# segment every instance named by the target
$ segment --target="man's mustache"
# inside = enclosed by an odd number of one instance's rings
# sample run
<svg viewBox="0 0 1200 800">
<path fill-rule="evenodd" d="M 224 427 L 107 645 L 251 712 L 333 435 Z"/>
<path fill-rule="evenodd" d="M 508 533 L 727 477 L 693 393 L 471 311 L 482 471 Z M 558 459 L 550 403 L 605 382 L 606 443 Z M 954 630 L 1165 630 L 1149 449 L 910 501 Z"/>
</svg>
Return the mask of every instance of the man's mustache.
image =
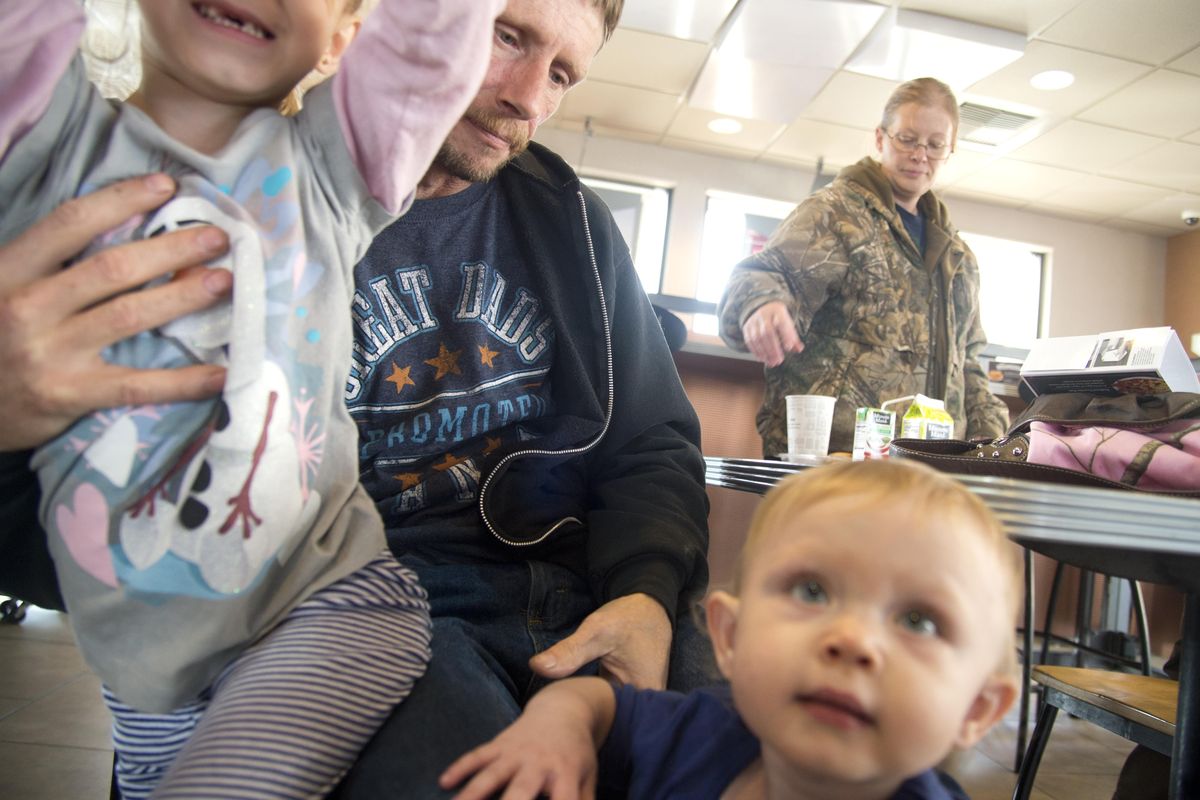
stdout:
<svg viewBox="0 0 1200 800">
<path fill-rule="evenodd" d="M 488 112 L 480 111 L 468 111 L 466 117 L 471 123 L 493 135 L 505 140 L 515 152 L 523 152 L 529 141 L 530 137 L 528 124 Z"/>
</svg>

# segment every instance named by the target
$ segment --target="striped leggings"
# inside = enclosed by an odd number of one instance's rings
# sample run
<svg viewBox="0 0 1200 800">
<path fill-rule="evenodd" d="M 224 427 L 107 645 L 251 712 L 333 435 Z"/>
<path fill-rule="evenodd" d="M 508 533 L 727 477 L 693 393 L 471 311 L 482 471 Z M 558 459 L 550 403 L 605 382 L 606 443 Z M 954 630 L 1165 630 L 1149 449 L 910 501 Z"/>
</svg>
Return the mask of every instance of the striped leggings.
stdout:
<svg viewBox="0 0 1200 800">
<path fill-rule="evenodd" d="M 117 780 L 123 800 L 146 798 L 294 798 L 323 798 L 331 791 L 396 704 L 406 697 L 429 661 L 431 632 L 427 598 L 414 575 L 386 551 L 363 568 L 316 593 L 294 609 L 277 627 L 241 654 L 195 702 L 165 714 L 143 714 L 121 703 L 105 687 L 104 698 L 112 713 Z"/>
</svg>

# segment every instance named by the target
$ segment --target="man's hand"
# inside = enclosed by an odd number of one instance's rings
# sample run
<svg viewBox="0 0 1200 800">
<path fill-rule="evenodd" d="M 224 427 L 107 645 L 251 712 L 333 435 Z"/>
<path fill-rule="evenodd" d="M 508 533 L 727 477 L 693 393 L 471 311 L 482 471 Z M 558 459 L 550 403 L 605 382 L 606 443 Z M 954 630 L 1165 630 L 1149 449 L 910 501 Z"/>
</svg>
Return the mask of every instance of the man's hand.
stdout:
<svg viewBox="0 0 1200 800">
<path fill-rule="evenodd" d="M 175 370 L 138 370 L 106 364 L 100 356 L 105 346 L 212 304 L 229 293 L 233 278 L 227 270 L 194 268 L 226 251 L 229 245 L 225 234 L 212 226 L 196 227 L 105 250 L 63 270 L 62 265 L 101 234 L 166 202 L 175 189 L 167 176 L 155 175 L 126 181 L 70 201 L 0 249 L 0 420 L 0 451 L 26 449 L 48 441 L 85 413 L 108 407 L 201 399 L 221 391 L 225 370 L 204 364 Z M 175 273 L 174 280 L 144 291 L 126 293 L 154 278 Z"/>
<path fill-rule="evenodd" d="M 600 658 L 601 674 L 643 689 L 664 689 L 666 684 L 672 636 L 671 622 L 664 608 L 650 596 L 639 593 L 615 599 L 603 605 L 583 620 L 576 632 L 531 659 L 530 666 L 536 673 L 549 678 L 561 678 L 572 674 L 589 662 Z"/>
<path fill-rule="evenodd" d="M 594 797 L 597 778 L 597 743 L 607 736 L 616 709 L 613 689 L 598 678 L 582 678 L 553 683 L 532 698 L 519 718 L 491 741 L 461 756 L 438 778 L 442 789 L 450 789 L 472 777 L 454 800 L 482 800 L 493 797 L 503 788 L 502 800 L 530 800 L 546 796 L 553 800 L 575 800 Z"/>
<path fill-rule="evenodd" d="M 770 368 L 782 363 L 786 352 L 801 353 L 805 347 L 799 336 L 786 305 L 781 301 L 774 301 L 765 304 L 754 311 L 746 320 L 742 327 L 743 339 L 752 355 L 758 360 Z"/>
</svg>

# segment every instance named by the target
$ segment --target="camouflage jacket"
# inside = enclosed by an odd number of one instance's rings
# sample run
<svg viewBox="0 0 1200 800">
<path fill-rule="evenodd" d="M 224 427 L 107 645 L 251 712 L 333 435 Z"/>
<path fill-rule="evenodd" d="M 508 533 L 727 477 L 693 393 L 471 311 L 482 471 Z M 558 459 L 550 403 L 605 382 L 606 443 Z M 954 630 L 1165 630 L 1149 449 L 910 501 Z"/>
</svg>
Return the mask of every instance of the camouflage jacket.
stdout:
<svg viewBox="0 0 1200 800">
<path fill-rule="evenodd" d="M 997 437 L 1007 428 L 1007 408 L 991 394 L 976 355 L 986 342 L 978 311 L 979 274 L 976 259 L 950 222 L 945 205 L 930 191 L 919 199 L 919 211 L 926 220 L 926 252 L 922 259 L 896 210 L 889 181 L 876 161 L 867 158 L 842 170 L 835 181 L 798 205 L 772 236 L 765 249 L 736 265 L 718 308 L 721 338 L 732 348 L 746 351 L 741 328 L 747 317 L 766 302 L 781 300 L 788 306 L 805 347 L 800 354 L 789 354 L 780 366 L 765 369 L 766 392 L 756 423 L 768 458 L 786 451 L 785 395 L 818 394 L 837 396 L 830 451 L 852 450 L 855 409 L 862 406 L 878 407 L 885 400 L 918 393 L 944 399 L 958 438 Z"/>
</svg>

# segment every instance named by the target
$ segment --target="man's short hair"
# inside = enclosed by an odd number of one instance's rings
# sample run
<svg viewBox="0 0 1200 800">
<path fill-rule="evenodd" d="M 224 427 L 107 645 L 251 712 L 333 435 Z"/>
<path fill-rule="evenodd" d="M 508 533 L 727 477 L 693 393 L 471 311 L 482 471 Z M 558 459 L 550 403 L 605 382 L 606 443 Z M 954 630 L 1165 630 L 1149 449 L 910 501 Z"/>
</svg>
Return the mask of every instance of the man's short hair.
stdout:
<svg viewBox="0 0 1200 800">
<path fill-rule="evenodd" d="M 623 10 L 624 0 L 592 0 L 594 7 L 601 11 L 604 28 L 604 41 L 607 42 L 618 24 L 620 16 Z"/>
</svg>

